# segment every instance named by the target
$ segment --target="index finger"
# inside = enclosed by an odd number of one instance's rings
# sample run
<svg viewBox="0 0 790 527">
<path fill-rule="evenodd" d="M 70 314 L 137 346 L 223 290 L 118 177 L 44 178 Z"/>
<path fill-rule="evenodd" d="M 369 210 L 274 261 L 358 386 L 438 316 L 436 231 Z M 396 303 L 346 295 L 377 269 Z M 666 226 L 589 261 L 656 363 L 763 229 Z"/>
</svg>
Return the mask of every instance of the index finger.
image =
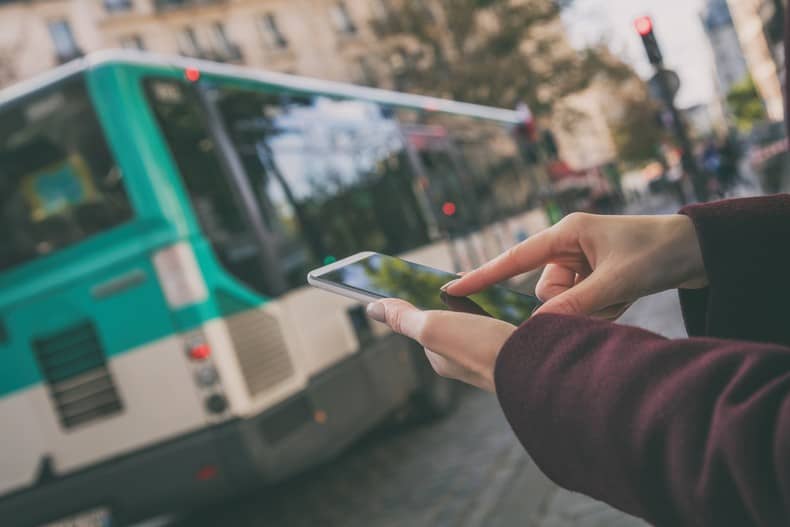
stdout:
<svg viewBox="0 0 790 527">
<path fill-rule="evenodd" d="M 553 234 L 552 229 L 546 229 L 515 246 L 478 268 L 465 274 L 460 278 L 448 285 L 446 292 L 455 296 L 466 296 L 482 290 L 492 285 L 517 275 L 537 268 L 549 262 L 553 254 L 552 248 Z"/>
</svg>

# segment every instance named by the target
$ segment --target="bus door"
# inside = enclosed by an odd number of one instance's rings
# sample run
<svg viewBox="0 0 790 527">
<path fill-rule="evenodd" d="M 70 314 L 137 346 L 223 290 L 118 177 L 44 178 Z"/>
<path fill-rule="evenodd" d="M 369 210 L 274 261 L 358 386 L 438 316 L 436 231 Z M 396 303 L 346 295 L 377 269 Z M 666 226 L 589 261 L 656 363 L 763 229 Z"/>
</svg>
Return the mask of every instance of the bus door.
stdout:
<svg viewBox="0 0 790 527">
<path fill-rule="evenodd" d="M 484 258 L 472 235 L 483 224 L 471 179 L 454 143 L 445 126 L 403 125 L 402 132 L 409 154 L 409 158 L 432 207 L 433 212 L 444 235 L 451 241 L 450 245 L 457 270 L 474 268 L 481 264 Z"/>
</svg>

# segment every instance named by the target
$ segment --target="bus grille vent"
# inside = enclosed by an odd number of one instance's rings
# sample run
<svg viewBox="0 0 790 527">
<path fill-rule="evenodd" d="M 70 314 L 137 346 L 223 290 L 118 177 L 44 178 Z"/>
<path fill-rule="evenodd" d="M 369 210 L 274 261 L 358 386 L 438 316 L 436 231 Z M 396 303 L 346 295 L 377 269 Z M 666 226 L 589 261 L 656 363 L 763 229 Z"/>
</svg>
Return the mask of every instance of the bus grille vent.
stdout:
<svg viewBox="0 0 790 527">
<path fill-rule="evenodd" d="M 279 325 L 274 317 L 259 310 L 251 310 L 228 318 L 227 324 L 235 350 L 250 396 L 254 396 L 274 386 L 292 376 L 294 372 L 294 367 L 288 353 L 288 349 L 280 329 Z"/>
<path fill-rule="evenodd" d="M 38 338 L 33 341 L 33 348 L 38 364 L 47 383 L 51 399 L 63 427 L 70 428 L 121 412 L 123 407 L 95 329 L 91 323 L 83 323 L 44 338 Z"/>
</svg>

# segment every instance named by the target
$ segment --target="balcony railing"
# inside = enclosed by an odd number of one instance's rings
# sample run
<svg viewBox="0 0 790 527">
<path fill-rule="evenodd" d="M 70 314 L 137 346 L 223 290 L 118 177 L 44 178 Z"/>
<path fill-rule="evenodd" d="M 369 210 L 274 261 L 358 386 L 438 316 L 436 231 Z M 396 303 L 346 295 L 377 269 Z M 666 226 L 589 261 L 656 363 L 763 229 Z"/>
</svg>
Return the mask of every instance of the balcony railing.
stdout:
<svg viewBox="0 0 790 527">
<path fill-rule="evenodd" d="M 230 43 L 223 49 L 216 49 L 209 52 L 209 59 L 221 62 L 243 62 L 243 54 L 240 47 L 236 44 Z"/>
<path fill-rule="evenodd" d="M 223 3 L 226 0 L 154 0 L 154 4 L 157 11 L 167 11 L 193 7 L 204 5 Z"/>
<path fill-rule="evenodd" d="M 182 52 L 183 55 L 195 58 L 220 62 L 229 62 L 236 63 L 243 62 L 243 53 L 240 47 L 235 44 L 230 44 L 224 49 L 202 49 L 192 52 Z"/>
<path fill-rule="evenodd" d="M 132 0 L 104 0 L 104 4 L 105 10 L 109 13 L 113 14 L 129 12 L 131 11 L 133 7 Z"/>
</svg>

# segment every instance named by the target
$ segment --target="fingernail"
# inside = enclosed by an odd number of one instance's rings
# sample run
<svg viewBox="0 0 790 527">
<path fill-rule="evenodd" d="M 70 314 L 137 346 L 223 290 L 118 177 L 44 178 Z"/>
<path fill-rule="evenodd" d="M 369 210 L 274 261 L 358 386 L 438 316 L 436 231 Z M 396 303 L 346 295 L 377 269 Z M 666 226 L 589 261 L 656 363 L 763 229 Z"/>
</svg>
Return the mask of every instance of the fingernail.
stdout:
<svg viewBox="0 0 790 527">
<path fill-rule="evenodd" d="M 380 322 L 385 322 L 386 318 L 384 305 L 379 302 L 374 302 L 367 305 L 366 310 L 368 316 L 373 319 Z"/>
<path fill-rule="evenodd" d="M 450 281 L 441 286 L 440 289 L 441 291 L 445 291 L 453 284 L 459 281 L 461 279 L 454 279 Z"/>
</svg>

